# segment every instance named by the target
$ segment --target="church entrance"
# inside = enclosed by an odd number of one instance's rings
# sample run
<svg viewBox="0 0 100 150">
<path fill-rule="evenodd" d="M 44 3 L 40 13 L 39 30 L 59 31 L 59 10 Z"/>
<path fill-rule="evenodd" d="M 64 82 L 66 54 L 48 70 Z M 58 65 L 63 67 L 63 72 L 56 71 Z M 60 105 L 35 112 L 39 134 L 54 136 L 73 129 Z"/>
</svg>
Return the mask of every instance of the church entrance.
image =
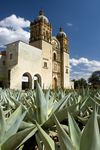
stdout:
<svg viewBox="0 0 100 150">
<path fill-rule="evenodd" d="M 53 79 L 53 89 L 57 89 L 57 78 L 55 76 Z"/>
<path fill-rule="evenodd" d="M 34 75 L 34 89 L 36 89 L 36 83 L 37 81 L 40 85 L 41 87 L 41 76 L 39 74 L 35 74 L 37 75 Z"/>
<path fill-rule="evenodd" d="M 31 75 L 27 72 L 28 73 L 24 73 L 22 77 L 22 90 L 29 89 L 33 88 L 32 87 L 32 79 Z"/>
</svg>

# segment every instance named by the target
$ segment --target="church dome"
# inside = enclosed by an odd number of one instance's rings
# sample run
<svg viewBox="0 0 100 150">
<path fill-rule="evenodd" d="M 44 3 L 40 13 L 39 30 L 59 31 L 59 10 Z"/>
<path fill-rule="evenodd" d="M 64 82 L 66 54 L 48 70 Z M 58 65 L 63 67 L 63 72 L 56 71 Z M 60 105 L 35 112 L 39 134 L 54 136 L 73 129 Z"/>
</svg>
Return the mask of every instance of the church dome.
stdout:
<svg viewBox="0 0 100 150">
<path fill-rule="evenodd" d="M 36 20 L 39 21 L 41 20 L 47 23 L 49 23 L 49 21 L 47 17 L 45 16 L 43 11 L 41 11 L 40 10 L 39 15 Z"/>
<path fill-rule="evenodd" d="M 60 32 L 56 35 L 59 37 L 63 37 L 61 36 L 67 37 L 66 33 L 64 32 L 62 28 L 60 28 Z"/>
</svg>

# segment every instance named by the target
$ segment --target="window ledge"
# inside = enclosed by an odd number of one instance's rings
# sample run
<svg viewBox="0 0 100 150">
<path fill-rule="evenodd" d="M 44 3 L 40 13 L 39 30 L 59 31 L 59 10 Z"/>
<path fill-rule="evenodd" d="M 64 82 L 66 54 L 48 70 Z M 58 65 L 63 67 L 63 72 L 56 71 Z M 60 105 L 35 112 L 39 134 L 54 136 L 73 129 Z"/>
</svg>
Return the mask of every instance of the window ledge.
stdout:
<svg viewBox="0 0 100 150">
<path fill-rule="evenodd" d="M 48 67 L 43 67 L 44 69 L 48 69 Z"/>
</svg>

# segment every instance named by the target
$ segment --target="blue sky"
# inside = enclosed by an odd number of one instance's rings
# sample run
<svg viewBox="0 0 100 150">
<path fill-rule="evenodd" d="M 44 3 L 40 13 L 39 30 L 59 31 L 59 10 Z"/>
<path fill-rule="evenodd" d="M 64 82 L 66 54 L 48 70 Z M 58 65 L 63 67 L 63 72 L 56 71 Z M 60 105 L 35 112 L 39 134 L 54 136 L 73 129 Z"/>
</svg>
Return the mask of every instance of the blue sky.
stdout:
<svg viewBox="0 0 100 150">
<path fill-rule="evenodd" d="M 17 38 L 28 41 L 27 40 L 29 36 L 28 31 L 29 21 L 33 20 L 38 14 L 38 13 L 40 9 L 44 9 L 45 13 L 45 14 L 49 19 L 52 24 L 53 28 L 53 34 L 55 35 L 59 32 L 59 28 L 61 25 L 69 38 L 70 43 L 69 48 L 70 46 L 71 70 L 71 78 L 79 78 L 81 77 L 88 78 L 92 72 L 96 70 L 100 70 L 100 16 L 100 0 L 76 0 L 78 1 L 72 0 L 9 0 L 11 1 L 4 0 L 0 0 L 0 47 L 1 47 L 8 42 L 12 42 L 14 40 L 19 39 Z M 10 19 L 9 23 L 10 25 L 8 26 L 8 22 L 9 21 L 5 20 L 8 16 Z M 10 38 L 11 33 L 14 34 Z M 16 22 L 17 26 L 14 26 Z M 23 17 L 23 21 L 21 20 Z M 19 34 L 22 33 L 21 35 Z M 16 38 L 15 36 L 16 33 Z"/>
</svg>

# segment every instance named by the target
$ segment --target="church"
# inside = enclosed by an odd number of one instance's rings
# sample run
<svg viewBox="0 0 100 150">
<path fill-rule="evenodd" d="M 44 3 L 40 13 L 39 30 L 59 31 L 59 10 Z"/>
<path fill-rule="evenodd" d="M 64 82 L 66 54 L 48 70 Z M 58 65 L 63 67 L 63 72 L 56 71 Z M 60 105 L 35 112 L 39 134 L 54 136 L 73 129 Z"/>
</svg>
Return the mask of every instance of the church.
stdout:
<svg viewBox="0 0 100 150">
<path fill-rule="evenodd" d="M 38 16 L 30 23 L 30 35 L 29 44 L 25 43 L 21 41 L 20 40 L 6 45 L 6 50 L 0 52 L 0 87 L 23 90 L 26 89 L 32 89 L 36 88 L 36 80 L 38 81 L 43 89 L 51 88 L 52 89 L 60 88 L 64 88 L 68 89 L 71 88 L 70 74 L 69 61 L 69 50 L 68 45 L 69 41 L 67 36 L 61 27 L 60 29 L 57 35 L 58 36 L 53 36 L 52 33 L 52 25 L 49 20 L 44 14 L 44 11 L 40 11 Z"/>
</svg>

